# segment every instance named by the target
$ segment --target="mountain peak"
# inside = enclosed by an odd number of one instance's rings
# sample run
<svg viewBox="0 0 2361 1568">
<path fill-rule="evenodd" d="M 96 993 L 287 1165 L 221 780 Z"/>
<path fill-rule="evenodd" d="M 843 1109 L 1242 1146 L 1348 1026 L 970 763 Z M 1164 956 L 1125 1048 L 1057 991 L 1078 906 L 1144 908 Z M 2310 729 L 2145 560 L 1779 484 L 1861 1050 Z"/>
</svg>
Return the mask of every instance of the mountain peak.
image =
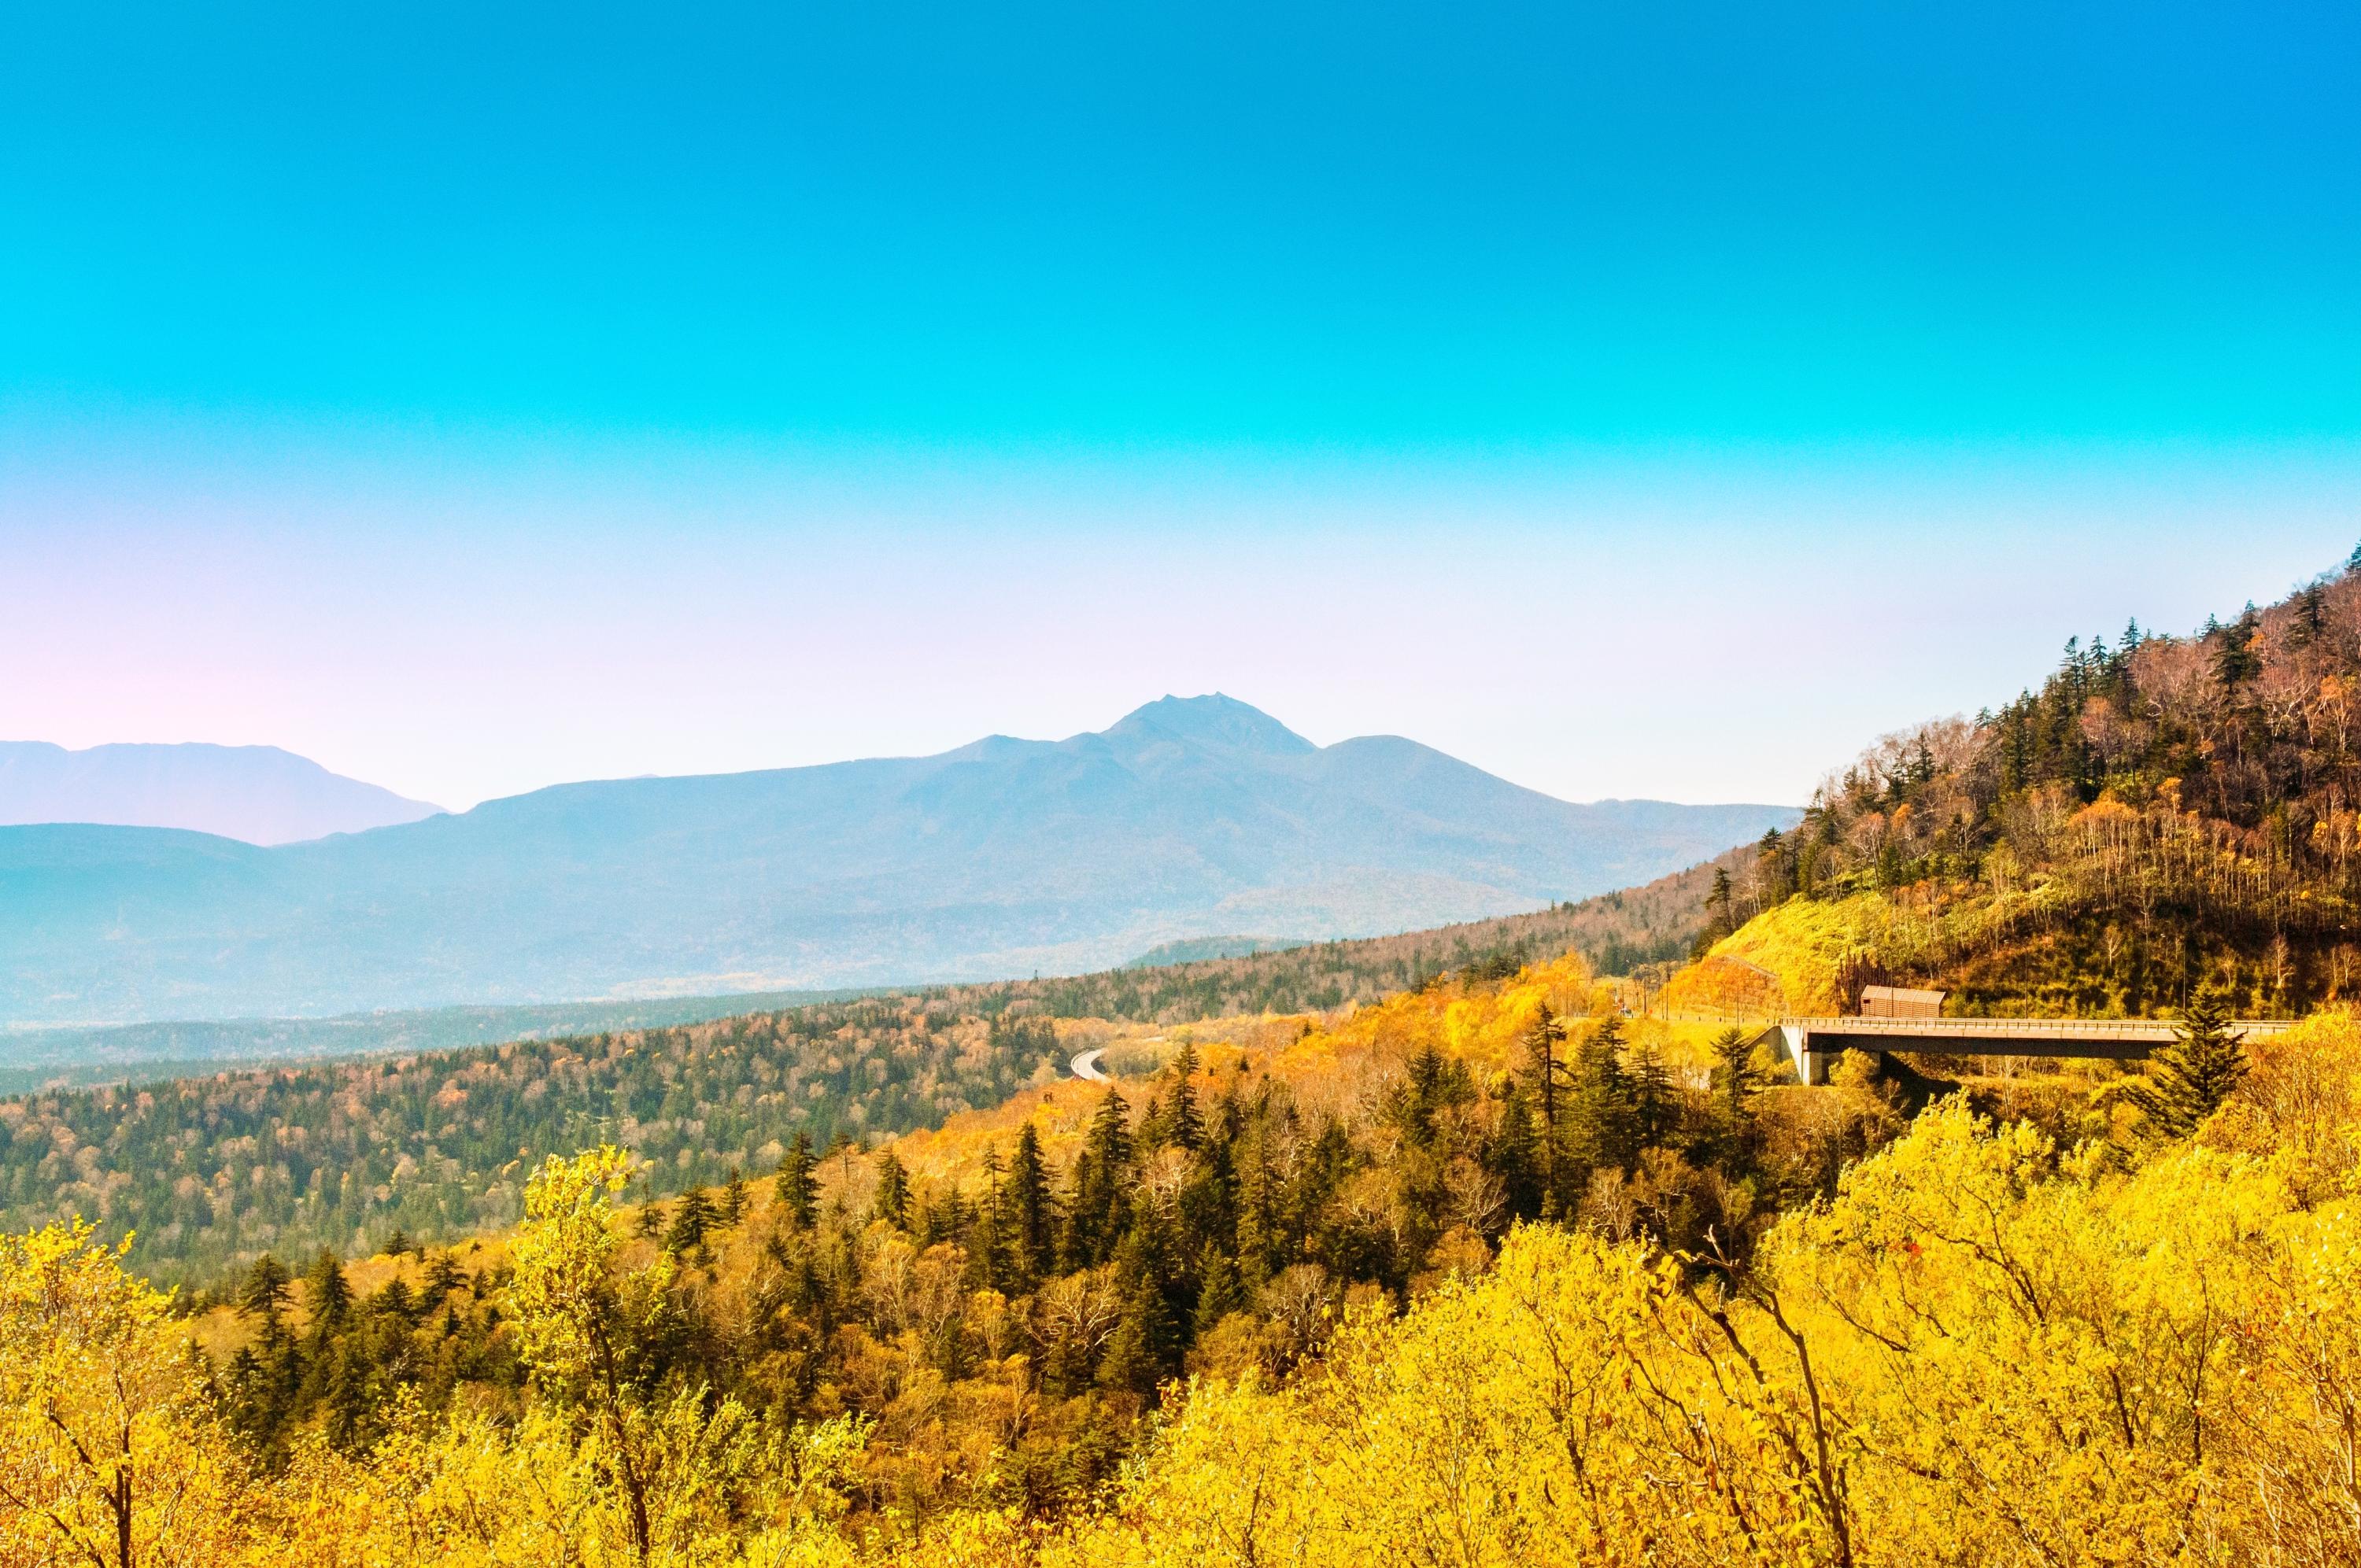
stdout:
<svg viewBox="0 0 2361 1568">
<path fill-rule="evenodd" d="M 306 758 L 273 746 L 201 743 L 113 743 L 73 751 L 49 742 L 0 742 L 0 824 L 72 823 L 177 828 L 269 845 L 410 822 L 438 813 L 440 808 L 329 771 Z"/>
<path fill-rule="evenodd" d="M 1302 754 L 1319 748 L 1258 708 L 1219 693 L 1186 697 L 1168 695 L 1134 710 L 1104 732 L 1109 739 L 1141 740 L 1163 739 L 1265 754 Z"/>
</svg>

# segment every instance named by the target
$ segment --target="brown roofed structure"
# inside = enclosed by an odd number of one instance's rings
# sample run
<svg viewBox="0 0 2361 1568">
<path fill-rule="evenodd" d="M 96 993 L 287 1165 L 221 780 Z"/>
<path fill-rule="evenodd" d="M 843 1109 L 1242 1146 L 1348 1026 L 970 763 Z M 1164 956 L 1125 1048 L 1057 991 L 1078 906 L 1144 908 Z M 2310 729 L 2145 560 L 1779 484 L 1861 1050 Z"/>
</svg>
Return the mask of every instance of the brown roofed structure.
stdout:
<svg viewBox="0 0 2361 1568">
<path fill-rule="evenodd" d="M 1883 985 L 1868 985 L 1861 992 L 1858 1015 L 1866 1017 L 1911 1018 L 1933 1018 L 1941 1016 L 1943 1004 L 1948 994 L 1946 991 L 1905 988 Z"/>
</svg>

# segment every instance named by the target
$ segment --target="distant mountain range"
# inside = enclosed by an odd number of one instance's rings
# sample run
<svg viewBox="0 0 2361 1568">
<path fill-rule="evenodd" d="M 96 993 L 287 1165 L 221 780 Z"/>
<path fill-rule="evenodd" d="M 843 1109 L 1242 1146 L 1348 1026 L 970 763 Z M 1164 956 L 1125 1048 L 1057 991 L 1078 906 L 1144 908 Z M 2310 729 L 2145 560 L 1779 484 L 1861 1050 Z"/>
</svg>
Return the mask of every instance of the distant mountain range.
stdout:
<svg viewBox="0 0 2361 1568">
<path fill-rule="evenodd" d="M 1371 736 L 1319 748 L 1248 705 L 1220 696 L 1152 702 L 1106 730 L 1052 742 L 993 737 L 944 754 L 746 773 L 573 784 L 371 831 L 269 847 L 170 828 L 65 825 L 0 828 L 0 1024 L 327 1014 L 372 1009 L 985 978 L 1104 968 L 1163 945 L 1247 930 L 1282 940 L 1380 933 L 1496 915 L 1646 882 L 1797 818 L 1788 806 L 1565 802 L 1514 785 L 1411 740 Z"/>
<path fill-rule="evenodd" d="M 193 744 L 108 744 L 74 751 L 46 742 L 0 742 L 0 824 L 81 823 L 183 829 L 269 846 L 412 822 L 437 814 L 440 808 L 329 771 L 304 758 L 274 747 Z"/>
</svg>

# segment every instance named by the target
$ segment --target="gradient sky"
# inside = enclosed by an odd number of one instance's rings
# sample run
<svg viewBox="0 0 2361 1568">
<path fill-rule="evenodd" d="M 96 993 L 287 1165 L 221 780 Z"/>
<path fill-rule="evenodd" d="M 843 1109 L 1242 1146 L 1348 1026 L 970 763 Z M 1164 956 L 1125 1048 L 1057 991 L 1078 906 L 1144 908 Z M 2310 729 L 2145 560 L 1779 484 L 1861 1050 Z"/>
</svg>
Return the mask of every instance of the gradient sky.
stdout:
<svg viewBox="0 0 2361 1568">
<path fill-rule="evenodd" d="M 0 24 L 0 739 L 265 740 L 446 806 L 572 777 L 759 766 L 1098 727 L 1163 691 L 1229 690 L 1321 739 L 1396 730 L 1558 795 L 1790 799 L 1882 729 L 2000 699 L 2044 670 L 2069 632 L 2190 625 L 2340 562 L 2361 535 L 2361 16 L 2344 5 L 1858 5 L 498 7 L 19 7 Z"/>
</svg>

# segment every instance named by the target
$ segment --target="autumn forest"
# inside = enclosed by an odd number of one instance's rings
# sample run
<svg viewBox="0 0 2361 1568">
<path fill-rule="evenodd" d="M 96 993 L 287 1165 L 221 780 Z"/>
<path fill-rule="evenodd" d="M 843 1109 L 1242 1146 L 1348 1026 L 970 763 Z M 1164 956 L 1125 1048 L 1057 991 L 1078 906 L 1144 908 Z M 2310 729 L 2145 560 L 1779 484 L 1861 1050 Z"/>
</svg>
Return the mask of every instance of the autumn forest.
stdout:
<svg viewBox="0 0 2361 1568">
<path fill-rule="evenodd" d="M 14 1097 L 0 1119 L 0 1564 L 631 1565 L 1015 1564 L 2336 1564 L 2361 1551 L 2361 594 L 2360 563 L 2190 633 L 2078 638 L 2037 690 L 1884 739 L 1820 787 L 1799 825 L 1647 888 L 1466 927 L 1065 979 L 925 989 L 690 1025 Z M 1810 1088 L 1761 1036 L 1780 1014 L 1847 1011 L 1875 983 L 1936 987 L 1965 1015 L 2171 1018 L 2178 1038 L 2143 1062 L 1850 1055 Z M 2294 1021 L 2242 1042 L 2243 1018 Z"/>
</svg>

